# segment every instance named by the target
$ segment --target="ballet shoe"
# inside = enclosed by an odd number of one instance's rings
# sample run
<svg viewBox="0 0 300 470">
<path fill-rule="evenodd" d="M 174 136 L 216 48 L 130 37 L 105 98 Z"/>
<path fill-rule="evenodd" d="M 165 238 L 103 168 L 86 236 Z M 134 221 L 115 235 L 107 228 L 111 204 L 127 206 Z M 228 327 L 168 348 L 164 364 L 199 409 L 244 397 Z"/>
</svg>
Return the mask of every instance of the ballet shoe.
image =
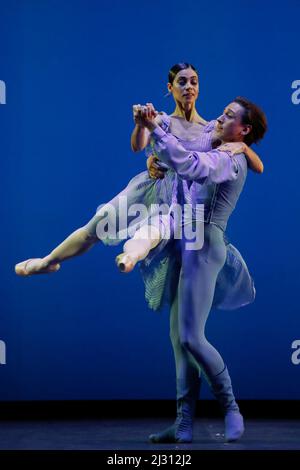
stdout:
<svg viewBox="0 0 300 470">
<path fill-rule="evenodd" d="M 176 404 L 177 410 L 176 419 L 173 425 L 160 432 L 149 435 L 149 440 L 153 443 L 190 443 L 193 439 L 193 424 L 196 408 L 196 404 L 198 399 L 201 380 L 199 376 L 192 375 L 187 379 L 177 379 L 177 398 L 178 396 Z"/>
<path fill-rule="evenodd" d="M 225 418 L 225 440 L 228 442 L 235 442 L 244 434 L 244 422 L 243 417 L 240 412 L 233 393 L 231 381 L 226 365 L 222 372 L 215 376 L 210 378 L 210 383 L 212 390 L 219 402 Z"/>
<path fill-rule="evenodd" d="M 135 265 L 138 260 L 137 259 L 130 256 L 126 253 L 121 253 L 123 254 L 118 255 L 115 260 L 118 267 L 121 272 L 126 273 L 130 272 L 134 269 Z"/>
<path fill-rule="evenodd" d="M 177 416 L 174 424 L 161 432 L 152 434 L 149 436 L 149 440 L 153 443 L 188 443 L 192 442 L 193 436 L 193 416 L 194 418 L 196 400 L 184 399 L 178 399 L 177 402 Z"/>
<path fill-rule="evenodd" d="M 243 416 L 241 415 L 239 411 L 234 410 L 230 410 L 226 413 L 225 418 L 225 440 L 228 442 L 234 442 L 241 438 L 244 432 L 244 423 Z"/>
<path fill-rule="evenodd" d="M 15 265 L 15 273 L 20 276 L 24 277 L 36 274 L 45 274 L 55 272 L 59 270 L 60 268 L 60 264 L 58 263 L 52 265 L 44 266 L 43 268 L 42 258 L 32 258 L 34 259 L 29 259 L 19 263 Z"/>
</svg>

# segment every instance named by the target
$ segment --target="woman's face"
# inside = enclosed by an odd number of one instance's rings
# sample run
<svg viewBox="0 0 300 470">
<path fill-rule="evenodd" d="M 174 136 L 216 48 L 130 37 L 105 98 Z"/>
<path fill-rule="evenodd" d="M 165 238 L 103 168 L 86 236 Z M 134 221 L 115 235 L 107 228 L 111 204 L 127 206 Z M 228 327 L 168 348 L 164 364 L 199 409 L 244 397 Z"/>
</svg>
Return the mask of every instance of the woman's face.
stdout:
<svg viewBox="0 0 300 470">
<path fill-rule="evenodd" d="M 199 88 L 198 75 L 193 69 L 189 68 L 178 72 L 172 84 L 168 83 L 168 87 L 169 91 L 173 94 L 175 101 L 180 103 L 184 108 L 189 107 L 194 104 L 197 98 L 199 93 Z"/>
</svg>

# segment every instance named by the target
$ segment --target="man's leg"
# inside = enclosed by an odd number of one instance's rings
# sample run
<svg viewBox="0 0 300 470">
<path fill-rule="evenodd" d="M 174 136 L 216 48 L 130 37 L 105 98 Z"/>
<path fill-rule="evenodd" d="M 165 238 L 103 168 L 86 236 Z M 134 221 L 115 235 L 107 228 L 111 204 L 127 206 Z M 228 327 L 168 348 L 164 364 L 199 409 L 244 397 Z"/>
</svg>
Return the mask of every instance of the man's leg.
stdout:
<svg viewBox="0 0 300 470">
<path fill-rule="evenodd" d="M 237 440 L 242 434 L 244 429 L 243 420 L 233 394 L 230 378 L 227 369 L 221 356 L 214 346 L 208 341 L 205 335 L 205 326 L 212 305 L 217 277 L 220 270 L 223 266 L 226 258 L 226 251 L 222 233 L 216 226 L 210 225 L 206 227 L 204 246 L 201 250 L 182 251 L 182 266 L 179 283 L 179 332 L 181 344 L 191 353 L 205 374 L 215 395 L 220 403 L 225 416 L 225 436 L 227 441 Z"/>
<path fill-rule="evenodd" d="M 171 307 L 170 318 L 170 336 L 173 348 L 176 368 L 176 386 L 177 408 L 177 416 L 174 424 L 166 429 L 159 433 L 151 434 L 148 438 L 153 442 L 157 443 L 170 442 L 192 442 L 193 422 L 194 414 L 199 394 L 200 382 L 200 369 L 193 357 L 181 344 L 178 329 L 178 291 Z"/>
</svg>

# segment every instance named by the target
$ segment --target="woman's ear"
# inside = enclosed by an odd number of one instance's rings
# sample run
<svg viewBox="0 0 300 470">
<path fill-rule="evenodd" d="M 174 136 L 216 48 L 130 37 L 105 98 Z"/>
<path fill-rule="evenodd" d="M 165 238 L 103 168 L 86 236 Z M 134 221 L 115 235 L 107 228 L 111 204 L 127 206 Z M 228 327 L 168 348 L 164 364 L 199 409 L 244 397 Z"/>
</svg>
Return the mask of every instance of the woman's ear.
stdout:
<svg viewBox="0 0 300 470">
<path fill-rule="evenodd" d="M 168 91 L 164 96 L 164 97 L 168 97 L 172 95 L 172 86 L 169 82 L 167 85 Z"/>
</svg>

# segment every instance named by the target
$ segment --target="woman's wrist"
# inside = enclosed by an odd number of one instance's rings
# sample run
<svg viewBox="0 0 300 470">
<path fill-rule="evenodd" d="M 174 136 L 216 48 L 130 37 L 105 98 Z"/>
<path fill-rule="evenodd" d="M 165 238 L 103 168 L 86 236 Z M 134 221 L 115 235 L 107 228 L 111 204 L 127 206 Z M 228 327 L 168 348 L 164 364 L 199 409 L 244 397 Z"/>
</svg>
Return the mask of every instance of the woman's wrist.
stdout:
<svg viewBox="0 0 300 470">
<path fill-rule="evenodd" d="M 140 123 L 136 123 L 135 126 L 136 124 L 136 130 L 138 131 L 146 129 L 146 126 L 145 125 Z"/>
<path fill-rule="evenodd" d="M 154 131 L 158 126 L 158 124 L 154 121 L 147 123 L 147 126 L 146 126 L 150 133 Z"/>
<path fill-rule="evenodd" d="M 52 264 L 58 263 L 57 262 L 57 261 L 53 256 L 51 252 L 50 254 L 44 257 L 43 260 L 46 264 L 48 266 Z"/>
</svg>

